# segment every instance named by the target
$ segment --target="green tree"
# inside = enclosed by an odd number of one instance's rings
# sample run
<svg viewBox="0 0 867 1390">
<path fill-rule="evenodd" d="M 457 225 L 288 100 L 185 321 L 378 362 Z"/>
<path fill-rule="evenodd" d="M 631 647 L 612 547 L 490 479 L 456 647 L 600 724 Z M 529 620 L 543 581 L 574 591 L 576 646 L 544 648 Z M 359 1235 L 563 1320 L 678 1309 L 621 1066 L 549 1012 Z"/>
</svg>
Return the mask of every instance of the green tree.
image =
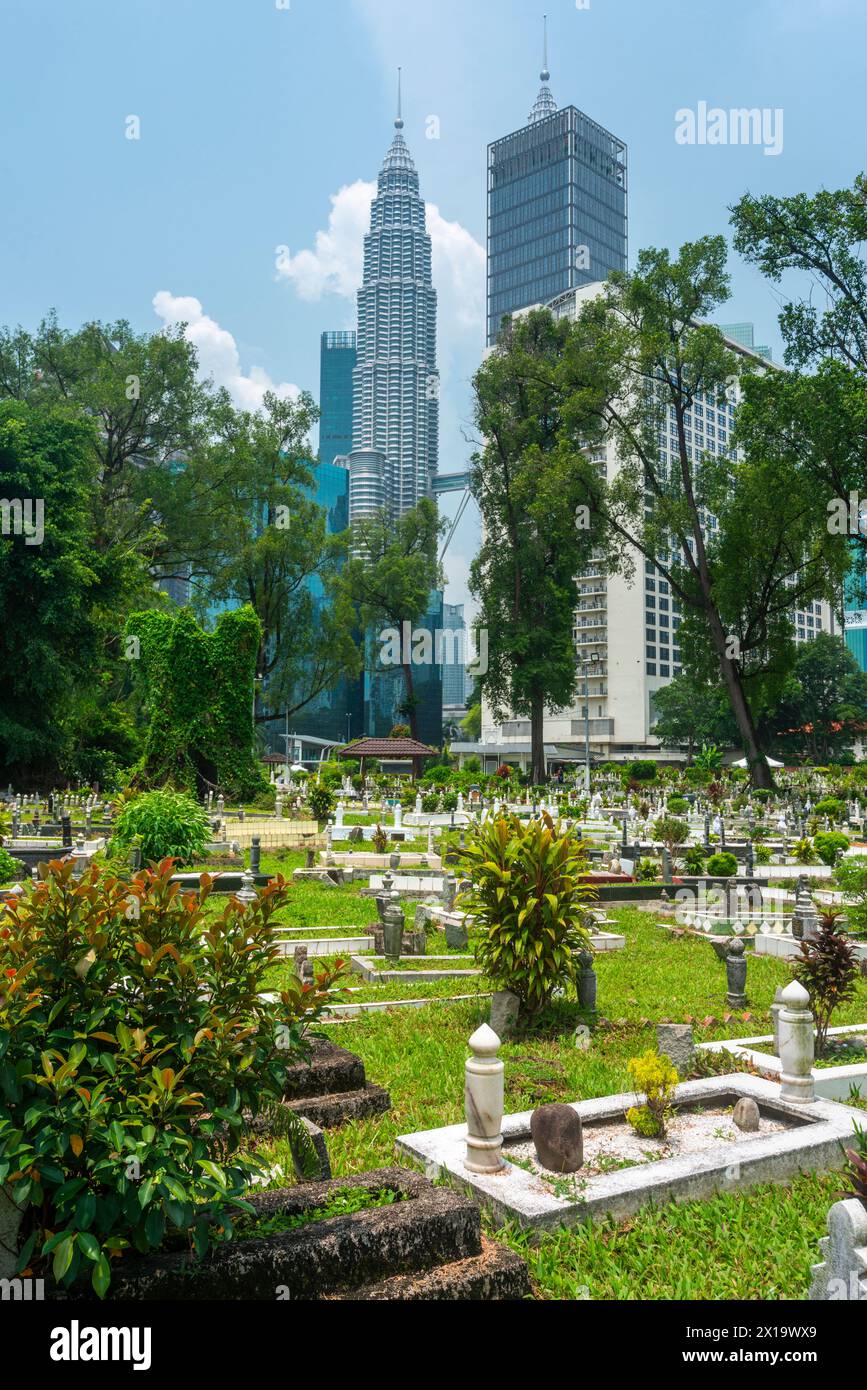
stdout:
<svg viewBox="0 0 867 1390">
<path fill-rule="evenodd" d="M 561 447 L 566 430 L 556 368 L 568 335 L 568 325 L 542 309 L 504 327 L 497 350 L 489 356 L 474 378 L 475 421 L 484 444 L 471 463 L 470 488 L 482 514 L 482 546 L 471 567 L 470 590 L 480 603 L 478 627 L 487 631 L 488 669 L 481 684 L 498 720 L 511 712 L 529 718 L 531 727 L 531 762 L 533 782 L 540 784 L 545 776 L 543 721 L 546 707 L 556 712 L 572 702 L 576 688 L 576 656 L 572 630 L 577 599 L 575 579 L 602 543 L 576 509 L 584 500 L 584 456 Z"/>
<path fill-rule="evenodd" d="M 656 717 L 652 732 L 665 746 L 687 745 L 688 761 L 692 762 L 695 748 L 703 743 L 718 742 L 729 745 L 737 740 L 737 728 L 732 716 L 726 693 L 719 680 L 714 685 L 698 680 L 689 670 L 684 670 L 667 685 L 653 694 Z"/>
<path fill-rule="evenodd" d="M 180 471 L 178 460 L 191 456 L 207 436 L 213 397 L 210 386 L 199 379 L 197 355 L 182 325 L 152 334 L 136 335 L 126 321 L 107 324 L 92 321 L 73 333 L 61 328 L 53 311 L 44 319 L 35 335 L 20 329 L 0 331 L 0 394 L 34 404 L 61 405 L 97 423 L 89 438 L 95 466 L 95 545 L 100 549 L 133 546 L 155 564 L 168 560 L 164 524 L 171 507 L 172 486 Z"/>
<path fill-rule="evenodd" d="M 820 633 L 811 641 L 798 645 L 793 672 L 784 689 L 782 698 L 774 713 L 778 745 L 782 751 L 793 751 L 821 765 L 832 761 L 851 746 L 867 716 L 867 677 L 841 638 L 827 633 Z"/>
<path fill-rule="evenodd" d="M 3 777 L 17 782 L 52 781 L 75 747 L 98 747 L 97 730 L 87 727 L 88 705 L 103 678 L 102 661 L 106 632 L 135 567 L 128 562 L 112 565 L 93 546 L 91 499 L 95 478 L 92 423 L 55 408 L 37 408 L 22 401 L 0 401 L 0 496 L 6 504 L 0 541 L 0 650 L 4 674 L 0 694 L 0 762 Z"/>
<path fill-rule="evenodd" d="M 338 579 L 347 551 L 346 535 L 329 535 L 325 510 L 310 497 L 313 482 L 308 432 L 320 413 L 307 392 L 296 399 L 281 399 L 266 392 L 261 412 L 236 411 L 225 398 L 219 405 L 219 430 L 208 446 L 194 455 L 177 486 L 178 496 L 189 499 L 178 512 L 194 518 L 195 535 L 188 534 L 186 546 L 188 569 L 200 613 L 216 603 L 249 604 L 258 615 L 262 631 L 256 666 L 262 695 L 257 709 L 257 722 L 291 716 L 360 668 L 361 656 L 351 634 L 355 614 Z M 208 495 L 208 508 L 197 514 L 195 498 Z"/>
<path fill-rule="evenodd" d="M 750 389 L 743 426 L 767 449 L 784 447 L 789 457 L 804 466 L 816 484 L 815 508 L 827 518 L 828 505 L 855 492 L 867 495 L 867 259 L 864 249 L 867 238 L 867 179 L 861 173 L 850 189 L 822 190 L 812 197 L 803 193 L 787 197 L 745 195 L 732 211 L 735 248 L 777 285 L 791 277 L 808 279 L 808 293 L 785 298 L 779 320 L 792 373 L 771 375 Z M 867 561 L 867 529 L 856 521 L 850 542 L 859 552 L 861 574 Z"/>
<path fill-rule="evenodd" d="M 698 680 L 721 678 L 756 785 L 768 787 L 773 783 L 760 740 L 757 713 L 785 677 L 793 658 L 791 609 L 799 603 L 829 593 L 828 532 L 819 525 L 807 482 L 779 455 L 748 454 L 742 462 L 720 454 L 695 455 L 691 439 L 691 410 L 703 398 L 725 406 L 742 373 L 741 361 L 708 320 L 729 297 L 725 239 L 716 236 L 683 246 L 675 260 L 664 250 L 641 251 L 634 275 L 613 274 L 604 296 L 586 305 L 569 335 L 557 370 L 571 436 L 585 437 L 600 421 L 615 447 L 620 466 L 611 480 L 589 466 L 586 471 L 587 502 L 594 517 L 622 550 L 621 568 L 630 571 L 636 551 L 666 578 L 684 617 L 678 635 L 686 664 Z M 660 447 L 670 425 L 674 440 L 672 466 L 666 465 Z M 716 529 L 707 527 L 708 512 L 719 519 Z"/>
<path fill-rule="evenodd" d="M 424 499 L 394 522 L 385 510 L 357 520 L 352 528 L 352 555 L 343 568 L 338 585 L 345 598 L 356 606 L 362 628 L 370 631 L 372 643 L 378 647 L 380 659 L 387 664 L 401 666 L 405 684 L 405 699 L 400 711 L 409 721 L 413 739 L 418 737 L 417 699 L 413 679 L 413 661 L 433 661 L 436 656 L 433 634 L 419 632 L 408 642 L 406 638 L 415 623 L 427 612 L 432 591 L 443 584 L 437 546 L 443 527 L 434 502 Z"/>
<path fill-rule="evenodd" d="M 264 779 L 255 757 L 253 715 L 254 681 L 262 624 L 250 606 L 220 615 L 213 633 L 205 632 L 187 608 L 173 614 L 151 611 L 132 614 L 126 623 L 126 636 L 138 644 L 132 648 L 130 665 L 142 687 L 147 727 L 143 757 L 135 772 L 136 782 L 146 787 L 162 788 L 166 784 L 182 790 L 202 792 L 210 785 L 231 796 L 246 797 L 265 790 Z"/>
</svg>

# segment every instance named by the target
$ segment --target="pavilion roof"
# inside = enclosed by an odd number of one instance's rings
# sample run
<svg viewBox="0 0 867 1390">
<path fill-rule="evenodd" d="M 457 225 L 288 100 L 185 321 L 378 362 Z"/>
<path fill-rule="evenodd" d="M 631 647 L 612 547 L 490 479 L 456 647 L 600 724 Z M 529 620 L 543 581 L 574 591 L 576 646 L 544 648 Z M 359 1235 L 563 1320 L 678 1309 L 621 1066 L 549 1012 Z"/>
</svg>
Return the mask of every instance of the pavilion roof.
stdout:
<svg viewBox="0 0 867 1390">
<path fill-rule="evenodd" d="M 341 749 L 338 756 L 346 758 L 359 758 L 363 757 L 403 759 L 433 756 L 437 754 L 438 750 L 411 738 L 365 738 L 357 740 Z"/>
</svg>

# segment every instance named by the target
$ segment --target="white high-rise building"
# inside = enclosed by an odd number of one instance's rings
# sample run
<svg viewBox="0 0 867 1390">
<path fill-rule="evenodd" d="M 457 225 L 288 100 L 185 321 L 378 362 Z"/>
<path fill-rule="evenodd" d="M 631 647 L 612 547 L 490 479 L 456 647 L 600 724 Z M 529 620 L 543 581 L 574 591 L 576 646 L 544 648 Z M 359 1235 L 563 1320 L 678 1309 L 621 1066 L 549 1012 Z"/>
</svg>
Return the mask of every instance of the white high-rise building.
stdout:
<svg viewBox="0 0 867 1390">
<path fill-rule="evenodd" d="M 574 705 L 559 713 L 546 713 L 543 738 L 551 761 L 558 762 L 558 751 L 571 760 L 584 758 L 586 709 L 589 704 L 589 740 L 593 759 L 618 761 L 644 755 L 657 756 L 661 747 L 651 731 L 656 720 L 654 696 L 682 670 L 678 634 L 681 618 L 680 605 L 655 565 L 635 550 L 633 576 L 607 575 L 592 563 L 577 579 L 577 604 L 573 630 L 578 678 Z M 705 452 L 737 457 L 730 444 L 736 405 L 728 401 L 722 409 L 715 400 L 699 396 L 687 419 L 687 449 L 697 461 Z M 515 718 L 497 726 L 487 705 L 483 702 L 482 743 L 498 750 L 496 757 L 525 764 L 529 761 L 530 722 Z M 809 640 L 822 630 L 833 631 L 833 617 L 829 604 L 816 603 L 794 613 L 796 641 Z M 575 319 L 584 303 L 602 293 L 603 284 L 597 283 L 567 292 L 549 305 L 556 317 Z M 592 458 L 611 481 L 618 467 L 614 443 L 594 451 Z M 660 434 L 660 461 L 664 464 L 677 458 L 677 443 L 673 418 L 664 437 Z M 767 357 L 729 337 L 726 345 L 767 370 Z M 712 534 L 717 520 L 708 513 L 704 525 Z M 590 701 L 584 702 L 585 681 Z"/>
</svg>

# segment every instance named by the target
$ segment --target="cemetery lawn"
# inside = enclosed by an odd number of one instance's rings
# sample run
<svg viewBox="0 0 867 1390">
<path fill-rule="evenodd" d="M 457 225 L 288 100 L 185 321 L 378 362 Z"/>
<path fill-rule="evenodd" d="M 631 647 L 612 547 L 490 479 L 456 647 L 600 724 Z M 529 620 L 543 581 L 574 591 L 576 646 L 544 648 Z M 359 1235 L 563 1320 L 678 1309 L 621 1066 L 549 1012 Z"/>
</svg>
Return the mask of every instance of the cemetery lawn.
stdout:
<svg viewBox="0 0 867 1390">
<path fill-rule="evenodd" d="M 626 1221 L 597 1223 L 533 1239 L 515 1228 L 491 1232 L 526 1256 L 538 1297 L 553 1299 L 805 1299 L 829 1207 L 844 1189 L 841 1175 L 833 1173 L 684 1204 L 644 1210 Z M 630 907 L 608 912 L 627 939 L 626 950 L 597 956 L 600 1019 L 588 1051 L 575 1046 L 574 1029 L 585 1019 L 576 1006 L 561 1001 L 539 1024 L 535 1032 L 504 1044 L 507 1113 L 525 1110 L 549 1101 L 574 1101 L 629 1090 L 628 1059 L 656 1045 L 655 1026 L 659 1021 L 694 1022 L 697 1041 L 771 1032 L 769 1010 L 776 986 L 791 978 L 788 964 L 772 958 L 750 958 L 747 985 L 749 1011 L 725 1019 L 725 971 L 707 942 L 694 937 L 670 938 L 652 915 Z M 488 1000 L 457 1003 L 438 1002 L 429 1008 L 375 1012 L 321 1028 L 335 1042 L 357 1053 L 365 1062 L 368 1078 L 391 1091 L 393 1110 L 328 1131 L 327 1141 L 335 1178 L 395 1164 L 394 1140 L 400 1134 L 463 1122 L 463 1071 L 469 1035 L 488 1016 Z M 347 1003 L 370 999 L 482 994 L 487 985 L 479 978 L 433 984 L 368 986 L 345 996 Z M 855 1000 L 833 1016 L 834 1025 L 867 1021 L 867 980 L 861 979 Z M 325 892 L 331 921 L 346 921 L 347 902 Z M 291 1158 L 278 1140 L 265 1150 L 290 1173 Z M 357 900 L 374 911 L 372 900 Z"/>
</svg>

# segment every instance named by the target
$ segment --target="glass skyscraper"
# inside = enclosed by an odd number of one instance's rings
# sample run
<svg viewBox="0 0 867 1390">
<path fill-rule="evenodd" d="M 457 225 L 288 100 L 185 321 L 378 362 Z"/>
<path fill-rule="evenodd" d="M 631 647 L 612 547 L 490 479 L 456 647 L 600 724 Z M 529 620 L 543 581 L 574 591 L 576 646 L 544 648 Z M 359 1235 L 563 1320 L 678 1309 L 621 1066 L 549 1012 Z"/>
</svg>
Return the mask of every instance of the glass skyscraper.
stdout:
<svg viewBox="0 0 867 1390">
<path fill-rule="evenodd" d="M 353 374 L 357 357 L 357 341 L 355 331 L 322 332 L 320 359 L 320 407 L 321 411 L 319 451 L 320 463 L 331 465 L 335 457 L 349 454 L 352 448 L 353 408 Z"/>
<path fill-rule="evenodd" d="M 433 494 L 433 479 L 438 466 L 439 379 L 436 364 L 436 293 L 432 287 L 430 238 L 426 229 L 425 203 L 420 195 L 418 174 L 402 133 L 404 123 L 399 108 L 394 139 L 382 165 L 364 246 L 363 282 L 358 294 L 357 364 L 354 373 L 353 451 L 350 460 L 350 516 L 353 520 L 385 505 L 396 518 Z"/>
<path fill-rule="evenodd" d="M 546 44 L 540 91 L 525 127 L 488 146 L 488 263 L 487 328 L 489 346 L 494 344 L 504 317 L 529 306 L 545 303 L 572 289 L 607 278 L 613 270 L 627 270 L 628 238 L 627 195 L 627 149 L 623 142 L 571 105 L 559 110 L 550 91 Z"/>
</svg>

